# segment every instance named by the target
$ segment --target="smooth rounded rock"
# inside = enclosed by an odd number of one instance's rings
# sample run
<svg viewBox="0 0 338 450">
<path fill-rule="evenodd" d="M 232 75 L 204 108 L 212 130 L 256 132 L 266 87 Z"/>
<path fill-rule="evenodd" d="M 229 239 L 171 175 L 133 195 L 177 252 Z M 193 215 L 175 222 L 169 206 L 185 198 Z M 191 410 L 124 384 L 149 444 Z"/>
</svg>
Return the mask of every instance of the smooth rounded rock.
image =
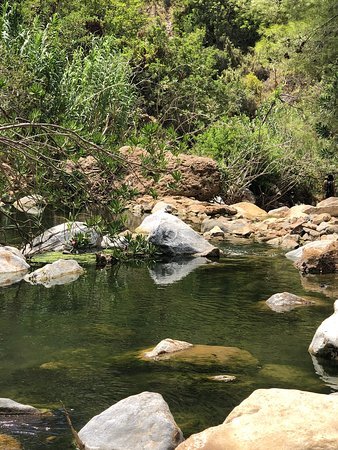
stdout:
<svg viewBox="0 0 338 450">
<path fill-rule="evenodd" d="M 181 431 L 176 424 L 167 404 L 160 394 L 152 392 L 144 392 L 137 395 L 131 396 L 120 401 L 98 415 L 92 418 L 79 432 L 79 437 L 84 444 L 86 450 L 172 450 L 176 448 L 179 443 L 183 441 L 183 436 Z"/>
<path fill-rule="evenodd" d="M 152 358 L 154 359 L 161 355 L 172 353 L 184 350 L 188 348 L 193 346 L 194 345 L 185 341 L 175 340 L 170 338 L 166 338 L 156 345 L 153 350 L 149 352 L 145 352 L 144 355 L 145 358 Z"/>
<path fill-rule="evenodd" d="M 7 273 L 27 271 L 30 267 L 28 263 L 26 262 L 24 257 L 18 249 L 11 247 L 5 246 L 7 247 L 0 247 L 0 273 L 2 274 Z"/>
<path fill-rule="evenodd" d="M 310 354 L 321 358 L 338 360 L 338 300 L 336 300 L 334 304 L 334 313 L 329 317 L 323 321 L 316 331 L 308 350 Z"/>
<path fill-rule="evenodd" d="M 197 434 L 191 436 L 176 448 L 179 450 L 316 450 L 337 450 L 338 436 L 338 396 L 320 394 L 296 390 L 280 389 L 259 389 L 255 391 L 229 414 L 224 423 L 218 426 L 209 428 Z"/>
<path fill-rule="evenodd" d="M 77 261 L 73 260 L 58 260 L 51 264 L 47 264 L 43 267 L 29 274 L 24 277 L 25 281 L 26 281 L 32 284 L 42 284 L 47 287 L 58 284 L 65 284 L 76 280 L 83 272 L 84 274 L 84 269 L 79 265 Z"/>
<path fill-rule="evenodd" d="M 278 312 L 284 312 L 289 311 L 297 307 L 302 306 L 307 306 L 313 304 L 313 302 L 308 301 L 296 295 L 286 292 L 281 293 L 277 293 L 271 296 L 266 302 L 266 303 L 273 311 Z"/>
</svg>

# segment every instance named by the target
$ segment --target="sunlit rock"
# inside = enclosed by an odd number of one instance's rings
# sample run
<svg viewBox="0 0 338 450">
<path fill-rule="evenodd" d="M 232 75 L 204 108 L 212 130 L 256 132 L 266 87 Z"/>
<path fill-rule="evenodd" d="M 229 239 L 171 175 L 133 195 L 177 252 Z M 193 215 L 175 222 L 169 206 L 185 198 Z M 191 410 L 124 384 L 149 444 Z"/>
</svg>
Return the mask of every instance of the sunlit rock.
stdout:
<svg viewBox="0 0 338 450">
<path fill-rule="evenodd" d="M 8 398 L 0 398 L 0 415 L 15 414 L 13 415 L 26 414 L 40 414 L 40 411 L 36 408 L 33 407 L 29 405 L 22 404 Z"/>
<path fill-rule="evenodd" d="M 318 248 L 319 249 L 323 249 L 327 248 L 330 244 L 330 242 L 328 241 L 317 240 L 317 241 L 310 242 L 306 244 L 303 246 L 291 251 L 287 252 L 285 255 L 287 258 L 293 261 L 296 261 L 301 258 L 304 250 L 305 249 L 313 248 L 314 249 Z"/>
<path fill-rule="evenodd" d="M 197 233 L 188 225 L 184 223 L 181 219 L 164 212 L 159 212 L 147 217 L 135 231 L 138 232 L 149 232 L 149 242 L 157 246 L 162 253 L 169 256 L 184 255 L 190 255 L 203 256 L 218 257 L 220 253 L 219 249 L 213 246 L 205 239 Z"/>
<path fill-rule="evenodd" d="M 338 272 L 338 242 L 332 241 L 334 242 L 329 241 L 327 246 L 323 248 L 314 247 L 305 248 L 302 253 L 301 257 L 296 261 L 295 265 L 302 273 L 307 274 L 328 274 Z"/>
<path fill-rule="evenodd" d="M 7 247 L 0 247 L 0 274 L 5 276 L 4 282 L 6 282 L 6 274 L 20 272 L 24 273 L 29 269 L 29 265 L 22 254 L 19 250 L 13 247 L 5 246 Z"/>
<path fill-rule="evenodd" d="M 130 449 L 137 450 L 153 449 L 160 450 L 173 450 L 184 439 L 181 431 L 176 424 L 167 404 L 160 394 L 152 392 L 145 392 L 128 397 L 120 401 L 93 418 L 80 430 L 79 437 L 85 446 L 86 450 L 126 450 Z"/>
<path fill-rule="evenodd" d="M 181 259 L 183 258 L 171 260 L 167 262 L 157 262 L 149 267 L 149 273 L 156 285 L 168 285 L 174 283 L 183 279 L 193 271 L 199 267 L 211 262 L 207 258 L 203 257 L 195 257 L 197 258 Z"/>
<path fill-rule="evenodd" d="M 287 217 L 290 219 L 294 218 L 295 219 L 307 217 L 307 214 L 308 216 L 310 210 L 313 208 L 311 205 L 301 204 L 300 205 L 296 205 L 290 208 L 287 214 Z"/>
<path fill-rule="evenodd" d="M 162 212 L 171 213 L 173 210 L 173 206 L 163 201 L 160 201 L 156 203 L 152 209 L 152 214 L 162 211 Z"/>
<path fill-rule="evenodd" d="M 177 352 L 184 350 L 193 346 L 193 344 L 184 341 L 176 340 L 170 338 L 166 338 L 156 345 L 153 350 L 144 353 L 143 356 L 146 358 L 155 359 L 159 357 Z"/>
<path fill-rule="evenodd" d="M 208 239 L 217 238 L 223 238 L 225 234 L 223 230 L 220 227 L 216 226 L 209 231 L 203 234 L 204 237 Z"/>
<path fill-rule="evenodd" d="M 298 450 L 333 450 L 337 448 L 338 436 L 338 396 L 320 394 L 296 390 L 280 389 L 259 389 L 254 392 L 230 413 L 222 425 L 209 428 L 197 434 L 191 436 L 176 448 L 179 450 L 260 450 L 264 449 L 283 450 L 287 449 Z"/>
<path fill-rule="evenodd" d="M 336 300 L 334 304 L 334 312 L 331 316 L 324 320 L 318 328 L 308 349 L 310 353 L 315 356 L 327 359 L 331 359 L 338 360 L 338 300 Z"/>
<path fill-rule="evenodd" d="M 330 197 L 320 202 L 313 208 L 310 211 L 311 214 L 329 214 L 334 217 L 338 217 L 338 197 Z"/>
<path fill-rule="evenodd" d="M 267 216 L 267 212 L 255 205 L 255 204 L 247 202 L 238 202 L 240 203 L 232 204 L 231 207 L 236 209 L 238 214 L 242 216 L 244 218 L 252 220 L 255 219 L 259 219 L 263 218 Z"/>
<path fill-rule="evenodd" d="M 313 302 L 304 299 L 296 295 L 286 292 L 281 293 L 277 293 L 271 296 L 266 302 L 266 303 L 273 311 L 278 312 L 284 312 L 289 311 L 297 307 L 302 306 L 308 306 L 314 304 Z"/>
<path fill-rule="evenodd" d="M 290 209 L 290 208 L 286 206 L 284 206 L 268 211 L 268 215 L 273 216 L 277 218 L 282 218 L 286 217 Z"/>
<path fill-rule="evenodd" d="M 51 264 L 46 264 L 44 267 L 40 268 L 24 277 L 25 281 L 26 281 L 32 284 L 42 284 L 46 287 L 50 287 L 56 285 L 65 284 L 74 281 L 83 273 L 84 273 L 84 269 L 79 265 L 77 261 L 73 260 L 59 260 Z"/>
<path fill-rule="evenodd" d="M 45 202 L 42 196 L 40 195 L 34 194 L 36 195 L 31 195 L 23 197 L 13 203 L 13 205 L 17 210 L 34 216 L 39 215 L 42 213 L 45 206 Z"/>
<path fill-rule="evenodd" d="M 177 217 L 162 210 L 150 215 L 145 218 L 139 226 L 135 229 L 135 233 L 149 235 L 153 232 L 158 228 L 160 224 L 165 223 L 170 224 L 179 224 L 181 227 L 190 228 L 189 225 L 185 224 L 182 220 Z"/>
<path fill-rule="evenodd" d="M 24 248 L 23 254 L 31 256 L 37 253 L 55 251 L 60 251 L 77 246 L 89 248 L 99 246 L 101 241 L 101 236 L 94 229 L 87 227 L 85 223 L 81 222 L 68 222 L 70 223 L 65 223 L 52 227 L 33 239 L 32 243 Z"/>
</svg>

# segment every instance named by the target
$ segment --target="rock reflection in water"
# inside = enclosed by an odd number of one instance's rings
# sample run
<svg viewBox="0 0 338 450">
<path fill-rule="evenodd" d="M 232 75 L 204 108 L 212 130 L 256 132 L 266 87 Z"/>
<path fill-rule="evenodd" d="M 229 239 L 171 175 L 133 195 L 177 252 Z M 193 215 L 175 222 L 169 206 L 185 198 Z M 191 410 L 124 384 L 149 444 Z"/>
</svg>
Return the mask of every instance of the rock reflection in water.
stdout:
<svg viewBox="0 0 338 450">
<path fill-rule="evenodd" d="M 312 355 L 311 356 L 314 368 L 316 373 L 325 384 L 330 387 L 336 391 L 338 391 L 338 377 L 337 373 L 338 361 L 323 361 L 319 359 Z M 331 372 L 332 370 L 332 376 Z"/>
<path fill-rule="evenodd" d="M 201 266 L 212 262 L 205 257 L 195 257 L 197 258 L 185 259 L 172 259 L 168 261 L 164 262 L 158 262 L 153 265 L 149 270 L 150 275 L 156 285 L 169 285 L 181 280 L 191 273 L 192 271 Z"/>
<path fill-rule="evenodd" d="M 17 283 L 22 280 L 25 275 L 26 275 L 27 271 L 20 271 L 18 272 L 0 273 L 0 287 L 9 286 L 13 284 Z"/>
</svg>

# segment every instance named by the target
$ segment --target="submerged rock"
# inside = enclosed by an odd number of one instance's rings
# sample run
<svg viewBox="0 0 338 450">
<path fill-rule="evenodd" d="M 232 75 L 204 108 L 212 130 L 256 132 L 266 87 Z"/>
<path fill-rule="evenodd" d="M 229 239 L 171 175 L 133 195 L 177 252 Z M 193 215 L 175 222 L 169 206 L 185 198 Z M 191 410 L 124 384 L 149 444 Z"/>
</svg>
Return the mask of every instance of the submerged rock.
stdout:
<svg viewBox="0 0 338 450">
<path fill-rule="evenodd" d="M 4 434 L 0 434 L 0 450 L 21 450 L 22 448 L 21 444 L 14 438 L 10 436 Z"/>
<path fill-rule="evenodd" d="M 214 376 L 211 376 L 207 378 L 212 381 L 225 382 L 225 383 L 232 382 L 236 380 L 236 378 L 235 376 L 227 375 L 218 375 Z"/>
<path fill-rule="evenodd" d="M 13 415 L 26 414 L 40 414 L 40 411 L 32 406 L 19 403 L 15 401 L 8 398 L 0 398 L 0 415 L 8 415 L 15 414 Z"/>
<path fill-rule="evenodd" d="M 120 401 L 98 415 L 92 418 L 79 432 L 79 437 L 85 446 L 86 450 L 143 450 L 147 449 L 166 450 L 174 450 L 184 439 L 181 431 L 176 424 L 167 404 L 160 394 L 151 392 L 144 392 L 137 395 L 131 396 Z"/>
<path fill-rule="evenodd" d="M 222 425 L 209 428 L 197 434 L 193 435 L 177 447 L 177 450 L 258 450 L 264 449 L 283 450 L 287 449 L 298 450 L 333 450 L 337 448 L 338 436 L 338 396 L 320 394 L 296 390 L 280 389 L 259 389 L 254 392 L 230 413 Z"/>
<path fill-rule="evenodd" d="M 37 253 L 40 253 L 54 251 L 61 251 L 61 252 L 74 245 L 82 245 L 85 247 L 95 247 L 100 245 L 101 237 L 94 229 L 87 227 L 85 223 L 81 222 L 72 222 L 68 223 L 65 223 L 52 227 L 33 239 L 32 243 L 24 248 L 23 253 L 27 256 L 31 256 Z"/>
<path fill-rule="evenodd" d="M 257 359 L 252 356 L 248 351 L 240 349 L 236 347 L 229 347 L 206 345 L 193 345 L 186 343 L 189 345 L 187 349 L 182 349 L 178 351 L 158 353 L 156 357 L 151 358 L 144 356 L 148 353 L 150 349 L 148 349 L 140 353 L 141 359 L 148 360 L 153 360 L 157 362 L 164 362 L 169 360 L 171 364 L 175 363 L 180 364 L 191 364 L 197 367 L 214 366 L 230 367 L 232 369 L 238 369 L 249 366 L 254 366 L 258 364 Z"/>
<path fill-rule="evenodd" d="M 318 328 L 308 349 L 310 353 L 315 356 L 327 359 L 331 359 L 338 360 L 338 300 L 336 300 L 334 304 L 334 312 L 331 316 L 324 320 Z"/>
<path fill-rule="evenodd" d="M 306 306 L 314 304 L 314 302 L 309 301 L 302 298 L 296 295 L 286 292 L 281 293 L 277 293 L 271 296 L 266 302 L 266 303 L 273 311 L 278 312 L 284 312 L 289 311 L 297 307 L 302 306 Z"/>
<path fill-rule="evenodd" d="M 51 264 L 46 264 L 44 267 L 40 268 L 24 277 L 25 281 L 26 281 L 32 284 L 42 284 L 46 287 L 50 287 L 54 285 L 65 284 L 74 281 L 83 273 L 84 273 L 84 269 L 79 265 L 77 261 L 73 260 L 59 260 Z"/>
<path fill-rule="evenodd" d="M 147 358 L 155 359 L 161 355 L 165 355 L 184 350 L 193 346 L 193 344 L 184 341 L 176 340 L 170 338 L 166 338 L 156 345 L 152 351 L 144 353 L 144 357 Z"/>
</svg>

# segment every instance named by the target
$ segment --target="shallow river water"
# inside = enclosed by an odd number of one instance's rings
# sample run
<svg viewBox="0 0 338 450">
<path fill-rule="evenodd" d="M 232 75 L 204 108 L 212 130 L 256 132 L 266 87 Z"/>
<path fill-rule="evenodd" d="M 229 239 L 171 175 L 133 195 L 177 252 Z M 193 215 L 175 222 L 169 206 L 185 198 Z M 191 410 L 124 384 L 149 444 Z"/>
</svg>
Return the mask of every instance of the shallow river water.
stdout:
<svg viewBox="0 0 338 450">
<path fill-rule="evenodd" d="M 302 280 L 298 272 L 280 251 L 263 245 L 244 243 L 221 243 L 225 254 L 219 262 L 206 264 L 204 260 L 190 261 L 188 265 L 158 263 L 148 266 L 144 264 L 109 268 L 99 271 L 91 266 L 86 266 L 86 274 L 71 284 L 48 288 L 30 285 L 24 282 L 0 289 L 0 397 L 8 397 L 17 401 L 53 410 L 54 415 L 41 419 L 12 421 L 8 418 L 0 418 L 0 433 L 16 435 L 26 450 L 63 449 L 71 448 L 71 435 L 62 411 L 62 401 L 69 411 L 75 428 L 79 429 L 92 417 L 123 398 L 147 390 L 161 393 L 186 437 L 207 427 L 221 423 L 232 409 L 257 388 L 281 387 L 328 393 L 338 390 L 338 368 L 315 366 L 307 350 L 317 326 L 332 313 L 337 277 L 329 276 Z M 235 367 L 225 366 L 143 362 L 137 358 L 137 351 L 153 346 L 166 337 L 202 344 L 238 347 L 251 353 L 256 360 Z M 275 313 L 265 306 L 264 301 L 273 294 L 285 290 L 317 301 L 315 306 L 299 308 L 286 313 Z M 218 374 L 236 375 L 236 381 L 228 383 L 209 381 L 208 376 Z"/>
</svg>

